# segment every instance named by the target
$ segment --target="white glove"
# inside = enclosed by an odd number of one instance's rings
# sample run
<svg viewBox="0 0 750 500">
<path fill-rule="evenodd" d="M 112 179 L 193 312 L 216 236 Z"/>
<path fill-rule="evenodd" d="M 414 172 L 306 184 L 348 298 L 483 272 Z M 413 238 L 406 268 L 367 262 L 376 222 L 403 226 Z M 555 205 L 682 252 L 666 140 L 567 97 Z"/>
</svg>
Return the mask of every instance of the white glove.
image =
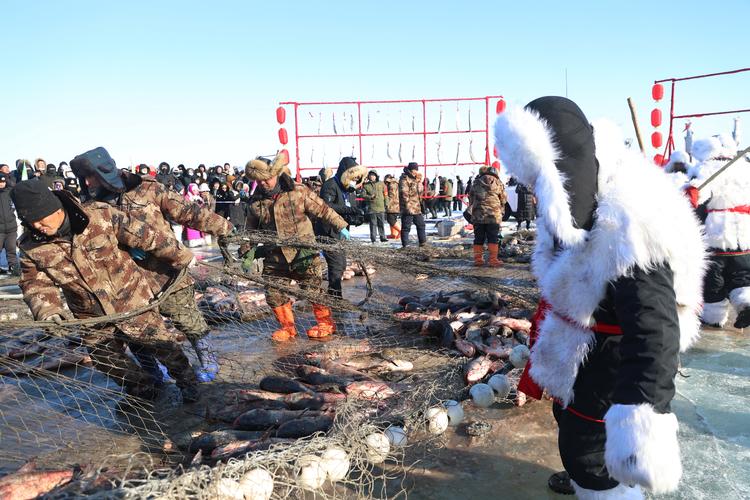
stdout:
<svg viewBox="0 0 750 500">
<path fill-rule="evenodd" d="M 54 321 L 56 324 L 61 325 L 64 320 L 65 322 L 65 318 L 64 318 L 59 314 L 53 314 L 44 319 L 47 321 Z"/>
<path fill-rule="evenodd" d="M 604 417 L 607 437 L 605 456 L 606 465 L 610 476 L 623 484 L 632 486 L 637 484 L 650 489 L 655 494 L 676 491 L 682 472 L 677 436 L 678 424 L 676 416 L 672 413 L 662 414 L 656 413 L 650 404 L 633 405 L 621 405 L 617 404 L 612 406 Z"/>
<path fill-rule="evenodd" d="M 197 266 L 200 264 L 194 256 L 193 258 L 188 265 L 188 268 L 192 268 Z"/>
</svg>

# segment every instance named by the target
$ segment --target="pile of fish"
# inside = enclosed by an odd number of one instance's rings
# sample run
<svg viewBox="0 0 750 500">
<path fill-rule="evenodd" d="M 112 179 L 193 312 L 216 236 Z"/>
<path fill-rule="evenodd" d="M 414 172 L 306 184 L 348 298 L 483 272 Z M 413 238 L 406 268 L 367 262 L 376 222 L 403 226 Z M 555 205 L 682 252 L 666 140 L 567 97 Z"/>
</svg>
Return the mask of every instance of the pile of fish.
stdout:
<svg viewBox="0 0 750 500">
<path fill-rule="evenodd" d="M 51 338 L 40 329 L 28 329 L 3 332 L 0 338 L 0 375 L 6 376 L 19 375 L 38 370 L 56 371 L 64 367 L 76 365 L 82 365 L 91 366 L 91 360 L 85 348 L 73 342 L 58 338 Z"/>
<path fill-rule="evenodd" d="M 441 348 L 454 350 L 469 359 L 463 369 L 464 382 L 468 385 L 483 381 L 496 373 L 506 374 L 516 367 L 509 359 L 514 349 L 522 345 L 527 346 L 533 312 L 529 309 L 512 308 L 499 292 L 478 290 L 465 290 L 448 294 L 442 292 L 421 297 L 407 296 L 401 298 L 395 315 L 402 319 L 401 331 L 407 333 L 419 333 L 439 343 Z"/>
<path fill-rule="evenodd" d="M 233 287 L 218 285 L 206 287 L 203 291 L 195 291 L 195 297 L 199 308 L 208 319 L 219 320 L 248 320 L 269 312 L 264 289 L 254 287 L 248 282 L 238 281 Z"/>
<path fill-rule="evenodd" d="M 342 280 L 348 280 L 355 276 L 359 276 L 372 275 L 376 273 L 376 269 L 371 265 L 365 263 L 365 269 L 362 269 L 359 263 L 355 262 L 354 263 L 351 259 L 347 259 L 347 264 L 342 276 Z M 323 279 L 327 281 L 328 270 L 326 265 L 324 263 L 323 270 Z"/>
<path fill-rule="evenodd" d="M 511 237 L 504 238 L 498 252 L 499 258 L 511 262 L 520 262 L 518 263 L 530 262 L 531 254 L 533 250 L 536 236 L 534 232 L 530 230 L 520 231 Z"/>
<path fill-rule="evenodd" d="M 334 421 L 337 407 L 349 398 L 372 401 L 375 408 L 397 394 L 415 388 L 412 384 L 387 382 L 403 380 L 414 366 L 410 362 L 399 359 L 394 351 L 387 349 L 377 354 L 366 340 L 341 339 L 324 344 L 305 354 L 302 362 L 290 376 L 268 376 L 260 380 L 257 387 L 227 390 L 222 396 L 225 406 L 209 410 L 211 418 L 230 424 L 232 428 L 222 429 L 199 436 L 188 446 L 191 453 L 201 453 L 215 460 L 223 460 L 284 443 L 290 443 L 318 432 L 329 433 Z"/>
</svg>

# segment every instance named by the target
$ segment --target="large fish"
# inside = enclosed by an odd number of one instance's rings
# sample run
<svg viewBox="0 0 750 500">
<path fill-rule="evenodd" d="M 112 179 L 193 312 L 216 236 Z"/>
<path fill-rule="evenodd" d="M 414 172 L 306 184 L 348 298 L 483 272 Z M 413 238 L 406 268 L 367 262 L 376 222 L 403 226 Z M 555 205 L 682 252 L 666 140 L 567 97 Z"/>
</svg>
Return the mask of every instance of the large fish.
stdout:
<svg viewBox="0 0 750 500">
<path fill-rule="evenodd" d="M 303 378 L 309 383 L 314 385 L 335 384 L 343 387 L 354 381 L 328 373 L 326 371 L 316 367 L 308 365 L 300 365 L 296 370 L 298 375 Z"/>
<path fill-rule="evenodd" d="M 337 131 L 335 119 L 335 113 L 333 113 L 333 128 L 334 134 L 335 134 L 339 133 Z"/>
<path fill-rule="evenodd" d="M 312 358 L 307 358 L 305 363 L 315 367 L 319 368 L 332 375 L 355 381 L 375 381 L 371 376 L 359 372 L 355 369 L 343 365 L 328 358 L 320 357 L 314 357 Z"/>
<path fill-rule="evenodd" d="M 0 497 L 4 500 L 30 500 L 47 493 L 56 488 L 64 485 L 70 482 L 73 478 L 73 470 L 67 470 L 65 471 L 39 471 L 11 474 L 4 477 L 0 478 Z"/>
<path fill-rule="evenodd" d="M 472 128 L 471 113 L 471 108 L 469 105 L 468 116 L 468 131 L 471 132 L 472 132 Z"/>
<path fill-rule="evenodd" d="M 402 145 L 403 144 L 399 143 L 398 156 L 399 163 L 403 163 L 402 156 Z"/>
<path fill-rule="evenodd" d="M 9 366 L 0 371 L 0 375 L 18 375 L 28 373 L 37 370 L 43 370 L 56 371 L 64 367 L 76 365 L 82 365 L 91 366 L 92 362 L 88 354 L 81 350 L 54 348 L 46 350 L 37 358 L 32 361 Z"/>
<path fill-rule="evenodd" d="M 389 141 L 387 141 L 387 148 L 386 153 L 388 158 L 391 159 L 392 159 L 390 154 L 389 145 Z"/>
<path fill-rule="evenodd" d="M 311 155 L 310 159 L 311 165 L 314 161 L 314 148 L 312 148 L 311 151 Z"/>
<path fill-rule="evenodd" d="M 488 354 L 486 356 L 473 359 L 464 366 L 463 371 L 464 381 L 468 384 L 476 383 L 483 379 L 485 375 L 489 372 L 493 362 Z"/>
<path fill-rule="evenodd" d="M 327 432 L 330 428 L 334 420 L 334 416 L 330 414 L 324 414 L 313 417 L 296 419 L 284 423 L 280 425 L 276 433 L 277 438 L 299 438 L 309 436 L 317 432 Z"/>
<path fill-rule="evenodd" d="M 239 457 L 247 453 L 257 451 L 266 450 L 275 445 L 291 444 L 295 440 L 289 439 L 272 438 L 270 437 L 263 440 L 258 440 L 236 441 L 216 448 L 211 454 L 211 458 L 215 460 L 222 460 Z"/>
<path fill-rule="evenodd" d="M 222 399 L 226 405 L 235 405 L 242 402 L 259 401 L 257 400 L 283 401 L 283 394 L 259 390 L 257 389 L 231 389 L 223 392 Z"/>
<path fill-rule="evenodd" d="M 528 333 L 531 327 L 531 322 L 527 320 L 503 317 L 496 317 L 492 319 L 491 324 L 497 326 L 507 326 L 515 331 L 522 331 Z"/>
<path fill-rule="evenodd" d="M 740 143 L 742 135 L 742 129 L 740 121 L 740 117 L 734 119 L 734 128 L 732 132 L 732 136 L 736 143 L 738 148 Z"/>
<path fill-rule="evenodd" d="M 189 453 L 195 453 L 202 451 L 207 454 L 216 448 L 234 442 L 239 441 L 256 440 L 263 437 L 264 431 L 227 430 L 222 430 L 204 434 L 195 438 L 189 445 Z"/>
<path fill-rule="evenodd" d="M 369 132 L 370 126 L 370 113 L 368 110 L 367 121 L 366 131 Z"/>
<path fill-rule="evenodd" d="M 470 141 L 469 153 L 471 161 L 474 163 L 478 163 L 478 162 L 475 157 L 473 151 L 473 137 Z"/>
<path fill-rule="evenodd" d="M 437 159 L 439 164 L 441 164 L 443 163 L 442 158 L 442 137 L 438 142 L 437 155 Z"/>
<path fill-rule="evenodd" d="M 443 116 L 442 105 L 440 105 L 439 117 L 439 121 L 437 129 L 437 133 L 440 134 L 441 132 L 442 122 Z"/>
<path fill-rule="evenodd" d="M 300 392 L 304 392 L 312 395 L 315 391 L 314 391 L 304 384 L 286 377 L 274 376 L 270 376 L 262 379 L 259 383 L 259 388 L 264 391 L 276 393 L 288 394 Z"/>
<path fill-rule="evenodd" d="M 306 418 L 311 418 L 322 415 L 321 412 L 313 410 L 268 410 L 258 409 L 256 410 L 251 410 L 239 416 L 235 421 L 233 425 L 234 429 L 250 431 L 257 430 L 266 430 L 270 427 L 274 426 L 278 426 L 286 422 L 303 417 L 303 413 Z"/>
<path fill-rule="evenodd" d="M 455 165 L 458 165 L 459 163 L 460 146 L 460 142 L 458 142 L 457 145 L 457 151 L 456 156 Z"/>
<path fill-rule="evenodd" d="M 296 410 L 310 409 L 311 410 L 319 410 L 333 407 L 346 400 L 346 394 L 339 394 L 318 392 L 311 395 L 304 393 L 299 393 L 289 394 L 284 397 L 283 401 L 289 409 Z"/>
<path fill-rule="evenodd" d="M 346 130 L 347 116 L 345 112 L 343 114 L 343 121 L 342 130 L 342 134 L 346 134 Z"/>
<path fill-rule="evenodd" d="M 258 400 L 243 402 L 233 405 L 228 405 L 225 407 L 211 412 L 210 417 L 215 418 L 223 422 L 233 423 L 240 415 L 254 409 L 300 409 L 290 407 L 282 401 L 276 400 L 258 399 Z M 196 414 L 202 414 L 199 410 Z"/>
<path fill-rule="evenodd" d="M 415 146 L 416 148 L 415 144 L 413 144 L 412 157 L 412 161 L 415 161 Z"/>
</svg>

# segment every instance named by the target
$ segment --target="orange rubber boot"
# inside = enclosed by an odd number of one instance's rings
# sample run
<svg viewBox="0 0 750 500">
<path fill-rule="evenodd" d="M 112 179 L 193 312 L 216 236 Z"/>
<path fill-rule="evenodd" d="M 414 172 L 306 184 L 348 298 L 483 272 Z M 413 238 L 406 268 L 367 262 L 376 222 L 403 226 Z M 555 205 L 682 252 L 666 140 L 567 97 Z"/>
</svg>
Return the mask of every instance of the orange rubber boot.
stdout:
<svg viewBox="0 0 750 500">
<path fill-rule="evenodd" d="M 489 256 L 490 259 L 489 264 L 490 267 L 498 267 L 503 265 L 504 263 L 498 259 L 498 254 L 499 244 L 488 244 Z"/>
<path fill-rule="evenodd" d="M 281 324 L 282 328 L 274 332 L 272 336 L 273 340 L 281 342 L 289 340 L 296 336 L 296 332 L 292 310 L 292 306 L 291 302 L 287 302 L 285 305 L 278 307 L 272 309 L 277 320 Z"/>
<path fill-rule="evenodd" d="M 325 306 L 313 303 L 311 303 L 318 325 L 311 328 L 307 331 L 308 337 L 315 338 L 326 337 L 336 332 L 336 327 L 331 315 L 331 310 Z"/>
<path fill-rule="evenodd" d="M 391 235 L 387 236 L 387 239 L 400 239 L 400 232 L 401 228 L 400 223 L 396 222 L 395 224 L 391 226 Z"/>
<path fill-rule="evenodd" d="M 483 245 L 475 245 L 473 246 L 474 250 L 474 265 L 477 266 L 481 266 L 487 263 L 486 262 L 483 258 L 482 259 L 483 249 Z"/>
</svg>

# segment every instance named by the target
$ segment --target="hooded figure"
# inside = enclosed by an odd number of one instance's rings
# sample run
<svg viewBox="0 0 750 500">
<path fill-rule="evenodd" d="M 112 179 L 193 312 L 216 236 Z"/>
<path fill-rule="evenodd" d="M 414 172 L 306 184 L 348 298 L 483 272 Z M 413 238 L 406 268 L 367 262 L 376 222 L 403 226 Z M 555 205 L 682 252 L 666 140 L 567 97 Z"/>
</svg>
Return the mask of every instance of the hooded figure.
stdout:
<svg viewBox="0 0 750 500">
<path fill-rule="evenodd" d="M 495 137 L 500 159 L 520 183 L 533 185 L 539 206 L 539 230 L 531 264 L 543 298 L 532 325 L 531 355 L 518 389 L 538 399 L 543 389 L 556 400 L 552 408 L 559 425 L 559 448 L 563 464 L 579 499 L 642 499 L 641 485 L 657 493 L 676 490 L 681 474 L 676 417 L 670 411 L 679 354 L 698 339 L 702 276 L 706 267 L 704 246 L 699 225 L 686 198 L 673 187 L 663 171 L 634 151 L 628 150 L 617 127 L 603 120 L 592 127 L 576 103 L 561 97 L 544 97 L 502 113 L 496 121 Z M 550 477 L 550 486 L 560 487 L 565 474 Z"/>
<path fill-rule="evenodd" d="M 381 242 L 387 242 L 385 235 L 385 212 L 387 208 L 388 200 L 386 193 L 387 189 L 384 183 L 380 181 L 376 170 L 369 170 L 367 177 L 369 179 L 364 184 L 362 188 L 362 196 L 369 209 L 370 238 L 372 243 L 376 243 L 376 229 L 379 233 Z"/>
<path fill-rule="evenodd" d="M 247 213 L 247 225 L 249 229 L 276 233 L 280 239 L 294 238 L 314 244 L 315 242 L 311 218 L 317 219 L 319 224 L 329 225 L 337 233 L 347 235 L 346 222 L 307 187 L 294 181 L 282 171 L 288 160 L 285 154 L 279 153 L 272 162 L 259 157 L 247 163 L 245 175 L 248 179 L 258 183 L 248 204 Z M 322 275 L 319 252 L 314 248 L 276 247 L 266 246 L 262 274 L 297 281 L 301 288 L 322 294 Z M 275 341 L 285 341 L 296 336 L 296 330 L 290 299 L 285 293 L 275 288 L 266 288 L 266 299 L 281 327 L 271 335 Z M 318 324 L 307 331 L 308 336 L 313 338 L 330 336 L 336 329 L 330 309 L 313 301 L 312 306 Z M 240 249 L 240 254 L 243 259 L 243 269 L 249 270 L 255 255 L 254 250 L 244 245 Z"/>
<path fill-rule="evenodd" d="M 325 182 L 321 189 L 320 198 L 339 215 L 343 217 L 359 215 L 363 216 L 362 212 L 356 208 L 354 199 L 356 190 L 361 187 L 365 180 L 367 169 L 357 164 L 356 159 L 352 157 L 345 157 L 341 160 L 336 174 Z M 341 282 L 346 265 L 346 254 L 342 252 L 336 255 L 324 253 L 328 266 L 328 294 L 335 297 L 342 298 L 342 287 Z M 321 221 L 317 221 L 315 228 L 315 236 L 324 236 L 337 240 L 341 239 L 341 233 L 333 227 L 325 224 Z"/>
<path fill-rule="evenodd" d="M 490 165 L 485 171 L 473 184 L 469 197 L 471 216 L 471 221 L 474 226 L 474 266 L 483 266 L 486 262 L 482 257 L 485 240 L 488 245 L 490 267 L 497 267 L 504 264 L 498 258 L 500 228 L 503 218 L 503 212 L 507 199 L 504 186 L 500 180 L 498 170 Z"/>
<path fill-rule="evenodd" d="M 166 186 L 170 186 L 174 187 L 177 182 L 176 177 L 171 173 L 169 164 L 165 162 L 161 162 L 159 166 L 158 172 L 156 176 L 156 180 Z"/>
<path fill-rule="evenodd" d="M 703 295 L 704 300 L 702 320 L 707 324 L 722 328 L 728 319 L 730 311 L 733 307 L 738 316 L 734 324 L 735 328 L 745 328 L 750 326 L 750 210 L 749 206 L 750 180 L 750 170 L 743 162 L 731 166 L 698 192 L 697 211 L 699 218 L 704 221 L 707 242 L 709 246 L 711 265 L 705 279 Z M 696 140 L 691 151 L 697 163 L 688 170 L 691 185 L 698 187 L 728 162 L 736 154 L 737 144 L 729 133 L 724 133 L 717 136 Z"/>
</svg>

